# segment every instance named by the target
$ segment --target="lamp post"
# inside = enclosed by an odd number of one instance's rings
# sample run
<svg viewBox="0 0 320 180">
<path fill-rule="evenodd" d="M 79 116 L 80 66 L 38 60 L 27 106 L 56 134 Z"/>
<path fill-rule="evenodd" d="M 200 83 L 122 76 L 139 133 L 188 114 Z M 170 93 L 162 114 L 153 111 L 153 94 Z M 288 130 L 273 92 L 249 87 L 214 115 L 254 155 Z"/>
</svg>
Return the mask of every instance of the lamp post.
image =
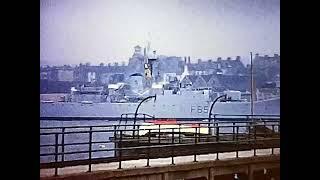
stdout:
<svg viewBox="0 0 320 180">
<path fill-rule="evenodd" d="M 210 108 L 209 115 L 209 123 L 211 123 L 211 119 L 212 111 L 213 107 L 218 100 L 222 98 L 227 99 L 227 95 L 225 94 L 223 95 L 222 95 L 216 98 L 213 102 Z M 211 129 L 209 130 L 211 131 Z M 211 132 L 209 133 L 211 134 Z"/>
<path fill-rule="evenodd" d="M 210 108 L 209 115 L 209 121 L 211 121 L 211 119 L 212 111 L 213 107 L 218 100 L 222 98 L 227 99 L 227 95 L 225 94 L 223 95 L 222 95 L 216 98 L 213 102 Z"/>
<path fill-rule="evenodd" d="M 138 113 L 139 108 L 143 102 L 144 102 L 149 99 L 154 98 L 156 101 L 156 95 L 152 96 L 149 96 L 142 100 L 138 105 L 135 112 L 134 117 L 134 124 L 133 128 L 135 131 L 135 126 Z M 134 132 L 133 135 L 135 134 Z"/>
</svg>

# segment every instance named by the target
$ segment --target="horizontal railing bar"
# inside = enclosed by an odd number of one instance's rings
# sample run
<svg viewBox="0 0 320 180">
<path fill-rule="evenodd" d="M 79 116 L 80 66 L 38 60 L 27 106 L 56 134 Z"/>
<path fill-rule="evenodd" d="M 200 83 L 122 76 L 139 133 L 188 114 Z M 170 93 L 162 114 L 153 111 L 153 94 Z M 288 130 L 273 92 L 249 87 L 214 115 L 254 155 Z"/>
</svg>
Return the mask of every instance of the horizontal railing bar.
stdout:
<svg viewBox="0 0 320 180">
<path fill-rule="evenodd" d="M 144 139 L 146 140 L 129 137 L 126 138 L 122 137 L 122 140 L 118 139 L 117 140 L 103 141 L 96 141 L 90 142 L 93 144 L 99 144 L 106 143 L 104 144 L 110 143 L 114 143 L 129 140 L 132 142 L 136 142 L 134 141 L 141 142 L 148 142 L 148 136 L 142 136 L 147 139 Z M 40 148 L 45 147 L 53 147 L 57 145 L 58 146 L 72 146 L 85 145 L 89 145 L 89 142 L 80 142 L 76 143 L 69 143 L 59 144 L 61 143 L 55 144 L 46 144 L 40 145 Z M 173 137 L 175 138 L 169 137 L 160 137 L 160 138 L 156 136 L 157 137 L 149 137 L 153 140 L 170 140 L 174 139 L 175 140 L 179 139 L 179 137 Z M 199 138 L 206 138 L 213 137 L 215 136 L 205 135 L 201 135 L 201 137 L 196 137 Z M 195 139 L 195 137 L 194 136 L 188 137 L 189 136 L 184 136 L 183 139 Z M 227 134 L 233 135 L 232 133 L 220 133 L 218 134 L 222 134 L 229 135 Z M 238 135 L 246 135 L 248 134 L 242 133 L 238 133 Z M 141 135 L 140 138 L 142 138 Z M 258 134 L 257 132 L 256 134 Z"/>
<path fill-rule="evenodd" d="M 96 133 L 100 133 L 115 132 L 124 132 L 141 131 L 148 130 L 155 131 L 159 130 L 159 128 L 155 128 L 151 129 L 147 128 L 143 128 L 138 129 L 125 129 L 107 130 L 101 130 L 83 131 L 76 131 L 58 132 L 44 132 L 40 133 L 40 136 L 43 135 L 65 134 L 83 134 L 91 132 Z M 241 128 L 250 127 L 261 127 L 270 126 L 275 125 L 273 126 L 277 126 L 280 124 L 257 124 L 253 125 L 233 125 L 217 126 L 211 125 L 213 126 L 200 126 L 201 129 L 202 128 L 210 128 L 215 129 L 213 128 L 218 128 L 221 130 L 225 128 L 230 128 L 237 127 Z M 178 128 L 180 127 L 171 128 L 161 127 L 160 128 L 160 130 L 170 130 L 175 129 L 173 130 L 186 129 L 194 128 L 192 129 L 200 128 L 198 127 L 185 127 L 181 126 L 183 127 Z M 153 125 L 151 126 L 155 126 L 157 125 Z"/>
<path fill-rule="evenodd" d="M 211 115 L 215 116 L 219 115 L 220 116 L 244 116 L 255 117 L 259 116 L 257 117 L 262 116 L 267 116 L 276 117 L 280 117 L 280 115 L 272 114 L 252 114 L 254 115 L 250 114 L 234 114 L 236 115 L 228 114 L 222 114 L 216 113 Z"/>
<path fill-rule="evenodd" d="M 182 127 L 180 128 L 197 128 L 195 127 L 185 127 L 182 125 L 199 125 L 202 127 L 209 127 L 204 125 L 212 125 L 212 123 L 186 123 L 184 124 L 160 124 L 160 126 L 173 125 L 177 125 Z M 272 124 L 263 124 L 245 125 L 227 125 L 209 126 L 210 127 L 235 127 L 240 126 L 238 127 L 249 126 L 265 126 L 278 125 L 280 124 L 275 122 Z M 83 129 L 89 129 L 90 127 L 95 128 L 95 127 L 96 126 L 88 126 L 84 127 L 79 126 L 75 127 L 66 127 L 48 128 L 44 128 L 40 130 L 62 129 Z M 143 126 L 159 126 L 159 124 L 145 124 L 143 125 L 140 124 L 136 125 L 111 125 L 110 127 L 102 127 L 104 128 L 114 128 L 114 126 L 119 127 L 124 127 Z M 94 130 L 97 131 L 114 131 L 114 129 L 106 129 L 104 130 Z M 243 122 L 240 124 L 253 123 L 251 122 Z M 82 132 L 80 131 L 67 131 L 70 132 Z M 121 129 L 116 129 L 116 131 L 119 131 L 123 129 Z M 230 124 L 235 122 L 229 122 Z M 96 127 L 97 128 L 103 128 L 101 127 Z"/>
<path fill-rule="evenodd" d="M 71 143 L 57 144 L 58 147 L 59 146 L 70 146 L 83 145 L 87 145 L 90 143 L 88 142 L 80 142 L 76 143 Z M 95 144 L 108 143 L 113 143 L 116 141 L 111 141 L 111 140 L 109 141 L 95 141 L 91 142 L 91 144 Z M 46 147 L 55 146 L 56 144 L 42 144 L 44 145 L 40 145 L 40 147 Z"/>
<path fill-rule="evenodd" d="M 62 117 L 57 117 L 51 116 L 53 117 L 40 117 L 40 120 L 56 120 L 60 121 L 85 120 L 98 120 L 113 121 L 117 121 L 121 120 L 121 117 L 76 117 L 66 117 L 60 116 Z M 249 119 L 247 118 L 253 119 L 253 118 L 257 119 L 272 118 L 277 117 L 275 118 L 280 118 L 280 116 L 278 115 L 253 115 L 255 116 L 247 115 L 215 115 L 220 117 L 212 117 L 212 119 L 225 119 L 221 117 L 233 117 L 235 118 L 227 118 L 230 119 Z M 125 119 L 129 121 L 130 120 L 135 120 L 133 119 L 140 120 L 159 119 L 173 119 L 182 121 L 199 120 L 208 120 L 208 118 L 163 118 L 157 118 L 149 116 L 141 117 L 141 116 L 136 118 L 132 117 L 122 117 L 122 120 Z"/>
<path fill-rule="evenodd" d="M 93 152 L 100 152 L 109 151 L 126 150 L 145 149 L 149 148 L 150 149 L 157 148 L 161 148 L 168 147 L 166 148 L 173 147 L 190 146 L 195 146 L 195 144 L 187 143 L 183 143 L 179 144 L 172 144 L 160 145 L 142 146 L 131 147 L 123 148 L 115 148 L 96 150 L 91 150 L 92 153 Z M 197 143 L 197 145 L 201 145 L 206 144 L 206 145 L 215 144 L 230 144 L 235 143 L 254 142 L 260 142 L 274 140 L 280 140 L 280 138 L 264 138 L 262 139 L 248 139 L 233 141 L 226 141 L 208 142 L 201 142 Z M 40 154 L 40 156 L 50 156 L 57 155 L 76 154 L 80 154 L 89 153 L 90 151 L 70 151 L 72 152 L 68 152 L 50 153 Z"/>
<path fill-rule="evenodd" d="M 112 125 L 96 125 L 88 126 L 90 125 L 80 126 L 66 126 L 48 127 L 40 127 L 40 131 L 42 129 L 61 129 L 63 128 L 68 129 L 72 128 L 76 129 L 85 128 L 91 128 L 89 127 L 96 128 L 113 128 L 114 126 L 121 127 L 130 126 L 134 126 L 133 124 L 114 124 Z M 224 123 L 253 123 L 253 121 L 217 121 L 213 122 L 177 122 L 176 125 L 191 124 L 206 124 L 219 123 L 223 124 Z M 278 120 L 274 120 L 262 121 L 258 120 L 260 121 L 255 121 L 259 123 L 264 122 L 281 122 Z M 144 126 L 148 126 L 148 124 L 144 124 Z M 137 124 L 136 126 L 142 124 Z M 159 125 L 157 124 L 152 124 L 155 125 Z"/>
</svg>

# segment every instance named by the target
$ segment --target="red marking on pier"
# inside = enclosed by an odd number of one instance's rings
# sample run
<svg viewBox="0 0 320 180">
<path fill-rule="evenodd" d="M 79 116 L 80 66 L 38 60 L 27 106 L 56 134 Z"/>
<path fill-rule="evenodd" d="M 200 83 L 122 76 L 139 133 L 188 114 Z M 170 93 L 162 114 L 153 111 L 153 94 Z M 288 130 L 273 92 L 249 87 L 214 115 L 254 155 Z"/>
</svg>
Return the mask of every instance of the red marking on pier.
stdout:
<svg viewBox="0 0 320 180">
<path fill-rule="evenodd" d="M 161 125 L 166 124 L 170 125 L 173 124 L 177 124 L 177 120 L 175 119 L 158 119 L 154 120 L 146 121 L 146 122 L 155 124 L 156 125 Z"/>
</svg>

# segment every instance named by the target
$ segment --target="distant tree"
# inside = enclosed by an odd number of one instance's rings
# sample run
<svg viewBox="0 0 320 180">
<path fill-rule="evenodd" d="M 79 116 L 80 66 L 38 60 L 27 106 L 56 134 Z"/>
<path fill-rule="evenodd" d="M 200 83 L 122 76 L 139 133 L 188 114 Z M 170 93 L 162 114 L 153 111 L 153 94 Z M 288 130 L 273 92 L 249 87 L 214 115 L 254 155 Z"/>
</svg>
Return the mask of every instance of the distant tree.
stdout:
<svg viewBox="0 0 320 180">
<path fill-rule="evenodd" d="M 104 63 L 100 63 L 100 66 L 104 66 Z"/>
<path fill-rule="evenodd" d="M 114 65 L 117 66 L 118 66 L 118 62 L 115 62 Z"/>
<path fill-rule="evenodd" d="M 87 61 L 86 66 L 90 66 L 90 63 L 88 62 Z"/>
<path fill-rule="evenodd" d="M 122 61 L 122 66 L 125 66 L 126 65 L 124 61 Z"/>
</svg>

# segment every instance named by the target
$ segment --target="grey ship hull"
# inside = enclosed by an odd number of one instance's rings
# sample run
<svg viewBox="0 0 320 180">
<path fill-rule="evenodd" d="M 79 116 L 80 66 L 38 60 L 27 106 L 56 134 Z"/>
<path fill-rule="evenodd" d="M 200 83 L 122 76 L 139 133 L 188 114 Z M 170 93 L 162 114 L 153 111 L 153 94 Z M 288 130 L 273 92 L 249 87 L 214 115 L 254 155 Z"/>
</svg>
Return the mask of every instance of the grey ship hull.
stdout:
<svg viewBox="0 0 320 180">
<path fill-rule="evenodd" d="M 41 103 L 40 108 L 40 117 L 95 117 L 118 118 L 125 113 L 134 113 L 139 103 L 99 103 L 87 104 L 64 102 L 58 102 L 56 103 Z M 204 99 L 199 99 L 191 98 L 182 100 L 181 98 L 171 99 L 160 98 L 155 101 L 153 100 L 143 103 L 139 109 L 139 113 L 143 113 L 153 115 L 157 118 L 174 118 L 179 119 L 202 118 L 208 118 L 208 112 L 212 103 Z M 233 115 L 246 115 L 250 114 L 250 102 L 217 102 L 213 108 L 212 113 L 216 114 Z M 280 115 L 280 97 L 272 99 L 254 102 L 254 115 Z"/>
</svg>

